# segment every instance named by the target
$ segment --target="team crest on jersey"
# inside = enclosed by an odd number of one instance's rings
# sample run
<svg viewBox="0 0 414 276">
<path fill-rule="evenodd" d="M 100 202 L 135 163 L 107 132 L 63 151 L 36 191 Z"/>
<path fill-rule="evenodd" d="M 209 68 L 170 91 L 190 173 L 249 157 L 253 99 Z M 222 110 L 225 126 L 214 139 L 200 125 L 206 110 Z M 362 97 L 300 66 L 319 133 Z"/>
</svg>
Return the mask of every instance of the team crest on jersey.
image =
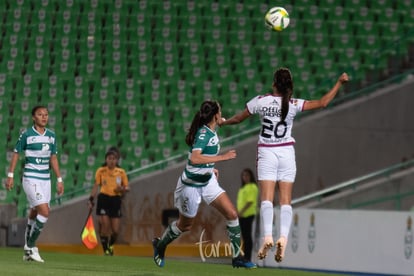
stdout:
<svg viewBox="0 0 414 276">
<path fill-rule="evenodd" d="M 42 151 L 49 151 L 50 147 L 49 144 L 42 144 Z"/>
<path fill-rule="evenodd" d="M 218 139 L 216 137 L 212 137 L 209 142 L 210 145 L 217 145 L 218 143 Z"/>
</svg>

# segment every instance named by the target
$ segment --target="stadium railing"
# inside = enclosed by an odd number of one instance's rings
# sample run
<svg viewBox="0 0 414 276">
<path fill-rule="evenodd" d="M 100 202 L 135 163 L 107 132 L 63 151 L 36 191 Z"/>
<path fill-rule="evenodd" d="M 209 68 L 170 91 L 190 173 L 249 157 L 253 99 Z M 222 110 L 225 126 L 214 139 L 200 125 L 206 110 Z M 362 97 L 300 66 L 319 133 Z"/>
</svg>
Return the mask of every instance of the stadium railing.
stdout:
<svg viewBox="0 0 414 276">
<path fill-rule="evenodd" d="M 411 159 L 374 172 L 343 182 L 331 187 L 306 195 L 292 200 L 292 206 L 308 207 L 318 203 L 322 203 L 328 196 L 348 190 L 358 190 L 359 187 L 366 183 L 380 179 L 387 179 L 394 173 L 414 167 L 414 159 Z M 355 204 L 352 204 L 348 207 L 352 209 L 356 208 L 365 207 L 387 201 L 391 201 L 395 202 L 396 209 L 399 209 L 401 205 L 401 201 L 405 198 L 414 195 L 414 191 L 408 191 L 410 192 L 398 193 L 392 195 L 380 197 Z"/>
</svg>

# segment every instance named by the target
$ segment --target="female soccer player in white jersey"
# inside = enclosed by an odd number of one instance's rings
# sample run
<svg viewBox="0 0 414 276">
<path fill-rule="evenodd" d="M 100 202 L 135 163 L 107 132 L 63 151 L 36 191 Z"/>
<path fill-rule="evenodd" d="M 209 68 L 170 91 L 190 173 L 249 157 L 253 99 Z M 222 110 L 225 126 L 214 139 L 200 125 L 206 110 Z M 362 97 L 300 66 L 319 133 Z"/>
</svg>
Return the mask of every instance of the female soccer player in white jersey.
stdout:
<svg viewBox="0 0 414 276">
<path fill-rule="evenodd" d="M 28 201 L 30 208 L 25 236 L 25 243 L 23 260 L 30 261 L 44 262 L 38 253 L 38 249 L 35 245 L 40 233 L 48 219 L 49 213 L 49 204 L 51 196 L 51 190 L 50 167 L 52 168 L 57 178 L 57 191 L 58 195 L 62 195 L 64 191 L 63 181 L 60 173 L 57 156 L 57 150 L 55 133 L 46 127 L 48 120 L 48 111 L 46 107 L 42 106 L 35 106 L 32 110 L 32 114 L 33 126 L 25 130 L 20 136 L 16 144 L 10 163 L 6 187 L 10 191 L 13 187 L 13 173 L 20 155 L 23 151 L 25 155 L 25 163 L 22 181 L 22 185 Z"/>
<path fill-rule="evenodd" d="M 233 267 L 238 267 L 255 268 L 256 265 L 244 259 L 241 255 L 241 233 L 236 209 L 229 198 L 227 194 L 220 186 L 216 178 L 217 171 L 214 167 L 214 163 L 236 158 L 236 152 L 231 150 L 223 154 L 219 155 L 220 145 L 216 130 L 218 123 L 222 120 L 220 107 L 218 103 L 214 101 L 204 101 L 199 110 L 194 117 L 189 130 L 186 136 L 186 143 L 190 148 L 188 157 L 188 161 L 184 170 L 178 180 L 174 196 L 175 200 L 175 205 L 179 211 L 179 216 L 178 220 L 171 223 L 164 232 L 161 238 L 156 238 L 152 241 L 154 252 L 154 262 L 160 267 L 164 267 L 164 255 L 168 244 L 179 237 L 182 233 L 190 230 L 199 207 L 201 200 L 214 207 L 227 219 L 227 230 L 233 250 L 233 258 L 232 263 Z"/>
<path fill-rule="evenodd" d="M 257 170 L 260 189 L 260 213 L 262 224 L 263 243 L 257 255 L 261 259 L 265 258 L 269 249 L 274 245 L 272 234 L 273 216 L 273 204 L 275 188 L 277 187 L 279 192 L 280 216 L 280 235 L 276 245 L 275 261 L 279 262 L 283 260 L 292 221 L 292 211 L 291 202 L 292 188 L 296 175 L 296 166 L 294 146 L 295 141 L 291 134 L 294 117 L 298 112 L 326 107 L 336 95 L 343 83 L 348 82 L 348 76 L 345 72 L 340 76 L 333 88 L 318 100 L 305 100 L 292 98 L 293 90 L 293 82 L 291 72 L 286 68 L 280 68 L 274 73 L 272 94 L 256 96 L 247 103 L 243 111 L 224 121 L 220 125 L 238 124 L 253 114 L 259 114 L 262 127 L 257 146 Z"/>
</svg>

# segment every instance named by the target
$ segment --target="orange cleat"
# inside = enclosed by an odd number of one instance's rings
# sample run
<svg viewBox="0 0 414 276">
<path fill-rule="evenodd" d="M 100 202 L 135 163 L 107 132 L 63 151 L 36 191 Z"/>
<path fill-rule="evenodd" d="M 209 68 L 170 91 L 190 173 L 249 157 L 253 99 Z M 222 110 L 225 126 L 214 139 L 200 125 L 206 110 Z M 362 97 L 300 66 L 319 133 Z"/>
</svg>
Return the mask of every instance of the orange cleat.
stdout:
<svg viewBox="0 0 414 276">
<path fill-rule="evenodd" d="M 284 259 L 285 251 L 287 245 L 287 241 L 288 241 L 286 237 L 282 236 L 281 236 L 278 240 L 276 244 L 276 251 L 275 258 L 276 262 L 280 263 Z"/>
<path fill-rule="evenodd" d="M 274 246 L 273 236 L 267 236 L 265 237 L 264 237 L 262 246 L 261 247 L 258 252 L 258 258 L 260 259 L 264 259 L 267 255 L 267 251 Z"/>
</svg>

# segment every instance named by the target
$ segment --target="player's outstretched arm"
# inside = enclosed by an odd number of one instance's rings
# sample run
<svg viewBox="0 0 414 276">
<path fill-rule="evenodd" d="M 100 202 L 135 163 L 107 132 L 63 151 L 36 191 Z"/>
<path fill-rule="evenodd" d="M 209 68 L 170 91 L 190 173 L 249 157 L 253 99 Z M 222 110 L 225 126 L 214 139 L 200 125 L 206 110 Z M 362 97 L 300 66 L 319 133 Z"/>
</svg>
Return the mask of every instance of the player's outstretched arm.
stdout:
<svg viewBox="0 0 414 276">
<path fill-rule="evenodd" d="M 214 156 L 203 155 L 200 150 L 193 150 L 191 154 L 190 161 L 193 164 L 201 164 L 214 163 L 222 161 L 224 161 L 236 158 L 236 154 L 237 155 L 235 150 L 230 150 L 223 154 L 218 155 Z"/>
<path fill-rule="evenodd" d="M 246 107 L 243 111 L 237 114 L 236 114 L 230 118 L 225 120 L 223 119 L 219 124 L 220 126 L 225 125 L 231 125 L 240 123 L 245 120 L 245 119 L 251 115 L 247 109 Z"/>
<path fill-rule="evenodd" d="M 303 110 L 310 110 L 322 108 L 326 107 L 334 98 L 343 84 L 349 81 L 349 77 L 348 77 L 347 73 L 343 73 L 338 79 L 334 86 L 323 96 L 318 100 L 316 100 L 306 101 L 304 105 Z"/>
</svg>

